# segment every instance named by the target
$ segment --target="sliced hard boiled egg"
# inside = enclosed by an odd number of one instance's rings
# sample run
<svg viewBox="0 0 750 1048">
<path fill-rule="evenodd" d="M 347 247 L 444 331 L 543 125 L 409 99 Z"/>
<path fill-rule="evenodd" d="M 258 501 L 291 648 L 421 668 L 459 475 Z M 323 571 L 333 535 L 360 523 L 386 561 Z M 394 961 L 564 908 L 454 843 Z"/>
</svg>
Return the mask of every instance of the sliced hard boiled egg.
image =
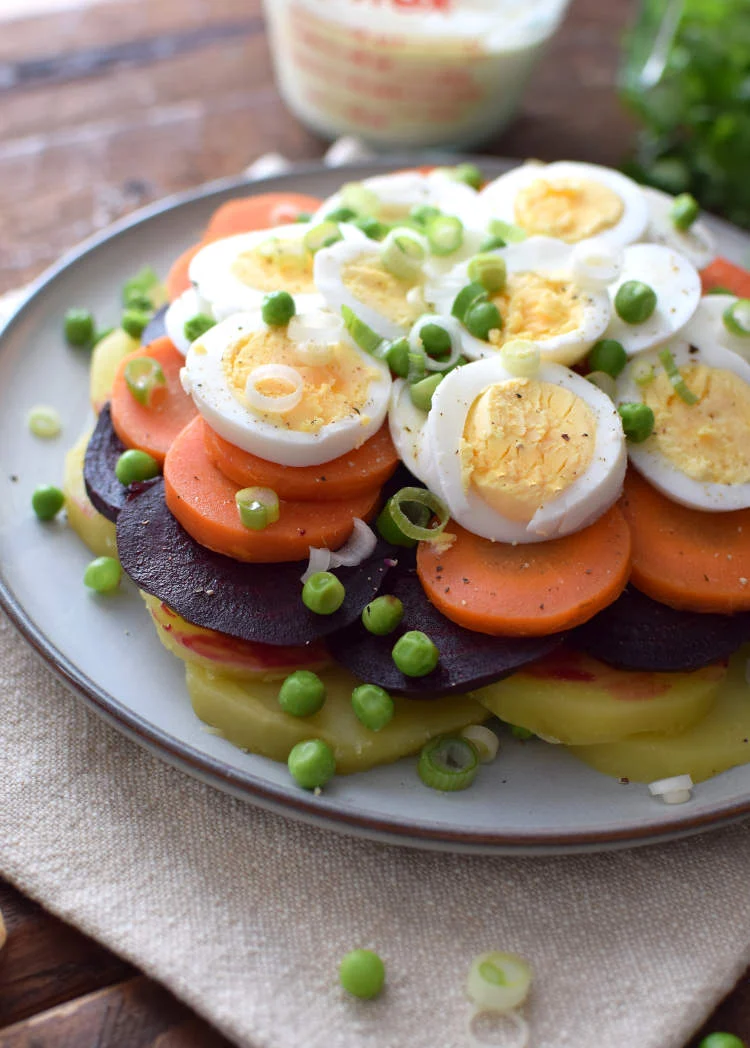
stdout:
<svg viewBox="0 0 750 1048">
<path fill-rule="evenodd" d="M 750 507 L 750 364 L 723 346 L 706 343 L 701 349 L 682 340 L 661 349 L 642 354 L 630 362 L 617 381 L 617 403 L 645 403 L 654 412 L 654 431 L 643 443 L 629 443 L 628 453 L 633 464 L 664 495 L 682 505 L 705 511 L 731 511 Z M 664 364 L 673 361 L 680 374 L 671 380 Z M 672 358 L 662 359 L 659 354 L 670 353 Z"/>
<path fill-rule="evenodd" d="M 259 457 L 285 466 L 307 466 L 325 463 L 358 447 L 377 432 L 386 417 L 391 384 L 388 367 L 363 352 L 352 342 L 338 317 L 322 320 L 319 314 L 300 314 L 286 327 L 268 327 L 258 312 L 238 314 L 217 324 L 190 347 L 182 375 L 183 385 L 208 425 L 227 441 Z"/>
<path fill-rule="evenodd" d="M 647 285 L 656 293 L 656 307 L 647 319 L 639 323 L 629 323 L 621 318 L 614 309 L 605 337 L 619 341 L 630 355 L 652 348 L 673 338 L 693 316 L 701 298 L 701 281 L 695 267 L 682 255 L 671 248 L 656 244 L 635 244 L 624 249 L 622 270 L 619 280 L 609 288 L 614 307 L 617 294 L 624 283 L 639 282 Z"/>
<path fill-rule="evenodd" d="M 293 295 L 300 311 L 320 307 L 323 303 L 314 281 L 313 270 L 314 255 L 305 247 L 305 237 L 312 227 L 309 223 L 295 223 L 289 225 L 245 233 L 219 240 L 205 246 L 190 262 L 189 278 L 202 298 L 210 304 L 217 319 L 223 319 L 235 312 L 252 311 L 261 307 L 263 299 L 269 292 L 284 290 Z M 355 227 L 344 223 L 340 228 L 345 239 L 364 240 L 364 235 Z"/>
<path fill-rule="evenodd" d="M 607 328 L 613 311 L 606 288 L 594 286 L 595 280 L 582 270 L 581 249 L 547 237 L 531 237 L 526 240 L 491 252 L 504 259 L 507 270 L 507 282 L 504 289 L 489 296 L 498 309 L 502 322 L 501 328 L 490 331 L 488 342 L 466 333 L 463 352 L 473 359 L 490 356 L 510 340 L 528 340 L 536 342 L 544 360 L 570 365 L 582 359 Z M 469 272 L 470 260 L 458 265 L 446 275 L 428 281 L 424 295 L 439 313 L 450 314 L 458 293 L 472 281 Z M 609 266 L 617 265 L 611 253 L 606 249 Z"/>
<path fill-rule="evenodd" d="M 357 241 L 341 241 L 318 252 L 315 258 L 314 273 L 315 282 L 327 305 L 333 312 L 340 314 L 342 307 L 347 306 L 366 324 L 383 338 L 392 339 L 402 336 L 425 311 L 423 266 L 418 264 L 398 276 L 389 268 L 383 258 L 384 246 L 369 240 Z M 404 229 L 403 238 L 419 245 L 424 258 L 427 253 L 427 246 L 423 238 L 412 230 Z M 398 236 L 400 231 L 394 231 L 391 237 Z"/>
<path fill-rule="evenodd" d="M 621 491 L 627 460 L 624 436 L 619 416 L 611 400 L 592 384 L 563 366 L 544 362 L 534 377 L 520 378 L 507 369 L 499 356 L 468 364 L 450 373 L 439 385 L 433 397 L 423 439 L 432 458 L 436 491 L 447 504 L 454 519 L 468 530 L 489 540 L 529 544 L 559 537 L 589 526 L 615 502 Z"/>
<path fill-rule="evenodd" d="M 406 380 L 400 379 L 394 382 L 389 406 L 389 426 L 391 437 L 401 460 L 410 472 L 429 488 L 435 489 L 436 483 L 433 478 L 433 470 L 429 447 L 425 444 L 424 435 L 428 414 L 415 406 L 411 398 L 410 387 Z"/>
<path fill-rule="evenodd" d="M 384 223 L 396 224 L 408 218 L 412 209 L 422 206 L 434 207 L 446 214 L 458 217 L 467 227 L 478 228 L 484 225 L 484 217 L 477 192 L 466 184 L 455 180 L 439 170 L 425 174 L 415 171 L 409 171 L 377 176 L 344 187 L 322 204 L 312 221 L 320 221 L 337 210 L 348 207 L 362 216 L 373 217 Z"/>
<path fill-rule="evenodd" d="M 738 299 L 731 295 L 712 294 L 702 297 L 693 316 L 680 335 L 690 344 L 702 350 L 717 346 L 727 349 L 750 361 L 750 317 L 748 317 L 748 334 L 741 336 L 730 330 L 724 319 L 726 312 L 737 306 Z"/>
<path fill-rule="evenodd" d="M 675 198 L 657 189 L 650 187 L 641 187 L 648 205 L 649 219 L 644 241 L 666 245 L 681 253 L 700 271 L 708 266 L 715 257 L 716 253 L 714 238 L 706 222 L 699 218 L 686 230 L 679 229 L 672 220 L 671 211 Z"/>
<path fill-rule="evenodd" d="M 213 315 L 210 305 L 199 295 L 196 289 L 193 287 L 188 289 L 168 306 L 164 319 L 166 332 L 171 341 L 184 357 L 187 353 L 191 343 L 185 333 L 185 324 L 199 314 Z"/>
<path fill-rule="evenodd" d="M 611 246 L 623 246 L 642 239 L 648 220 L 648 207 L 640 187 L 630 179 L 616 171 L 596 165 L 566 161 L 546 165 L 526 164 L 513 169 L 487 185 L 479 195 L 489 219 L 496 218 L 519 226 L 531 236 L 548 236 L 573 244 L 595 237 Z"/>
</svg>

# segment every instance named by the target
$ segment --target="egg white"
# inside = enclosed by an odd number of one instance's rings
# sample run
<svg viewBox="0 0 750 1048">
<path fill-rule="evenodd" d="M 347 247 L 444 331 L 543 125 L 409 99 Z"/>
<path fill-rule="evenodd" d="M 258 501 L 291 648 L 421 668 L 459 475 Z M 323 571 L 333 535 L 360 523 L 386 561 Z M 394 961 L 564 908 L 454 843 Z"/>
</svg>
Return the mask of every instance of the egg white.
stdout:
<svg viewBox="0 0 750 1048">
<path fill-rule="evenodd" d="M 628 454 L 632 463 L 650 483 L 672 501 L 691 508 L 712 512 L 726 512 L 750 507 L 750 484 L 726 484 L 702 482 L 686 475 L 659 452 L 655 439 L 651 437 L 640 444 L 628 443 Z M 750 364 L 727 348 L 714 343 L 706 343 L 700 348 L 683 340 L 677 340 L 668 346 L 678 367 L 694 364 L 700 364 L 729 371 L 736 375 L 739 381 L 750 385 Z M 643 391 L 633 378 L 633 368 L 651 365 L 658 371 L 661 367 L 657 350 L 640 355 L 626 367 L 617 380 L 617 403 L 643 403 Z"/>
<path fill-rule="evenodd" d="M 191 343 L 185 335 L 185 324 L 198 314 L 213 315 L 210 305 L 200 296 L 195 288 L 191 286 L 170 304 L 164 316 L 164 322 L 167 335 L 178 350 L 184 357 L 187 353 Z"/>
<path fill-rule="evenodd" d="M 678 334 L 693 316 L 701 298 L 701 281 L 695 267 L 681 254 L 666 246 L 655 244 L 635 244 L 624 249 L 622 271 L 619 280 L 610 287 L 613 309 L 611 321 L 604 337 L 619 341 L 630 356 L 666 342 Z M 615 297 L 621 285 L 630 281 L 640 281 L 650 286 L 656 292 L 657 304 L 653 313 L 644 323 L 630 324 L 621 319 L 614 310 Z"/>
<path fill-rule="evenodd" d="M 584 288 L 579 285 L 579 297 L 583 307 L 583 315 L 580 325 L 572 331 L 546 338 L 534 337 L 543 359 L 552 362 L 571 364 L 581 359 L 603 334 L 611 320 L 612 308 L 608 292 L 603 289 Z M 577 247 L 549 237 L 532 237 L 492 252 L 505 260 L 508 274 L 532 272 L 577 283 L 572 270 Z M 470 282 L 468 260 L 457 265 L 447 274 L 428 278 L 425 288 L 425 297 L 438 313 L 449 315 L 457 294 Z M 472 360 L 499 354 L 499 348 L 473 336 L 464 330 L 464 353 Z"/>
<path fill-rule="evenodd" d="M 386 418 L 392 378 L 386 366 L 363 352 L 352 342 L 341 323 L 340 341 L 349 344 L 368 366 L 376 370 L 378 376 L 370 384 L 367 401 L 345 418 L 324 426 L 315 434 L 291 431 L 280 425 L 262 418 L 239 400 L 230 389 L 222 365 L 224 354 L 237 338 L 252 332 L 267 330 L 259 311 L 237 314 L 217 324 L 190 347 L 182 374 L 183 387 L 191 396 L 199 413 L 211 428 L 230 443 L 259 457 L 284 466 L 308 466 L 322 464 L 354 450 L 376 433 Z"/>
<path fill-rule="evenodd" d="M 681 337 L 704 352 L 716 346 L 728 349 L 750 362 L 750 336 L 743 337 L 730 332 L 724 323 L 723 317 L 725 310 L 734 304 L 737 300 L 736 296 L 715 294 L 702 297 L 694 314 L 681 333 Z"/>
<path fill-rule="evenodd" d="M 585 528 L 601 516 L 619 498 L 627 464 L 625 441 L 620 418 L 612 401 L 596 387 L 567 368 L 554 363 L 543 363 L 535 378 L 567 389 L 586 402 L 596 418 L 597 428 L 593 457 L 589 468 L 555 499 L 539 508 L 527 524 L 504 518 L 469 487 L 464 489 L 459 450 L 468 414 L 476 399 L 491 385 L 515 379 L 497 357 L 468 364 L 450 373 L 436 388 L 423 439 L 432 458 L 436 492 L 447 504 L 454 519 L 470 532 L 491 540 L 512 543 L 533 543 L 557 538 Z"/>
<path fill-rule="evenodd" d="M 429 449 L 424 438 L 428 413 L 416 407 L 412 402 L 409 385 L 403 378 L 394 382 L 391 394 L 389 410 L 389 427 L 392 440 L 403 463 L 412 474 L 429 488 L 434 490 L 436 486 L 433 476 L 433 467 Z"/>
<path fill-rule="evenodd" d="M 624 206 L 623 214 L 617 224 L 611 228 L 597 233 L 595 238 L 613 247 L 619 247 L 636 242 L 643 237 L 648 221 L 648 207 L 640 187 L 633 181 L 621 173 L 602 166 L 578 162 L 562 161 L 549 164 L 527 163 L 515 168 L 496 179 L 483 188 L 479 195 L 489 221 L 493 218 L 516 224 L 515 203 L 518 193 L 540 178 L 550 181 L 576 179 L 599 183 L 617 194 Z"/>
<path fill-rule="evenodd" d="M 670 211 L 675 198 L 657 189 L 650 187 L 641 187 L 648 205 L 649 219 L 644 239 L 647 242 L 657 243 L 670 247 L 684 255 L 698 270 L 707 267 L 716 256 L 715 240 L 707 223 L 699 217 L 688 230 L 682 231 L 675 226 L 670 216 Z"/>
</svg>

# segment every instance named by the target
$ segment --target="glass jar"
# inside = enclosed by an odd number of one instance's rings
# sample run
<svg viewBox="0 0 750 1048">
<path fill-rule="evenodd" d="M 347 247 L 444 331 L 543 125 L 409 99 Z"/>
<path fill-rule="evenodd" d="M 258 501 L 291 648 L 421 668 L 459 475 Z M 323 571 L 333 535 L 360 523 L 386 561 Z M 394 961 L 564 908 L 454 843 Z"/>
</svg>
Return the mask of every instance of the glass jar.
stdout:
<svg viewBox="0 0 750 1048">
<path fill-rule="evenodd" d="M 477 143 L 500 131 L 515 113 L 528 78 L 545 45 L 561 21 L 569 0 L 264 0 L 278 84 L 288 107 L 312 130 L 329 138 L 354 133 L 375 147 L 398 148 L 437 146 L 460 149 Z"/>
</svg>

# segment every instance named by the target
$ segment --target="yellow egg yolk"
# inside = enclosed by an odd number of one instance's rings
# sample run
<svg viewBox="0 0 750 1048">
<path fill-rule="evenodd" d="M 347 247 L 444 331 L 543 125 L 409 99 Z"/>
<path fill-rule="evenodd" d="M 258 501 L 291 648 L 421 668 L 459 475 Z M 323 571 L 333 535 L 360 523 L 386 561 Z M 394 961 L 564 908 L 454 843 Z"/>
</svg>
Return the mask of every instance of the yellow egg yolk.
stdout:
<svg viewBox="0 0 750 1048">
<path fill-rule="evenodd" d="M 289 340 L 286 329 L 279 328 L 255 332 L 239 339 L 228 348 L 222 360 L 223 368 L 230 390 L 243 405 L 247 406 L 245 391 L 248 378 L 254 369 L 267 364 L 282 364 L 293 368 L 301 375 L 304 385 L 302 398 L 296 406 L 283 414 L 253 411 L 261 418 L 285 430 L 315 434 L 325 426 L 356 414 L 360 415 L 363 426 L 370 420 L 362 411 L 368 399 L 370 383 L 379 377 L 378 371 L 366 363 L 358 353 L 345 343 L 332 346 L 329 360 L 323 365 L 312 365 L 304 363 L 295 344 Z M 256 388 L 263 396 L 284 397 L 292 390 L 284 379 L 270 379 L 260 382 Z"/>
<path fill-rule="evenodd" d="M 528 234 L 549 236 L 571 243 L 576 243 L 613 227 L 620 221 L 624 212 L 624 204 L 620 197 L 606 185 L 595 181 L 565 179 L 552 182 L 540 177 L 517 193 L 514 205 L 515 220 Z"/>
<path fill-rule="evenodd" d="M 693 480 L 706 483 L 741 484 L 750 482 L 750 386 L 731 371 L 694 364 L 680 368 L 680 373 L 689 389 L 700 399 L 690 406 L 676 393 L 666 373 L 662 371 L 643 390 L 644 401 L 654 411 L 655 427 L 651 440 L 670 463 Z"/>
<path fill-rule="evenodd" d="M 286 242 L 276 238 L 271 238 L 252 249 L 238 255 L 231 267 L 232 274 L 248 287 L 267 292 L 279 290 L 285 290 L 294 295 L 315 293 L 316 289 L 313 277 L 313 255 L 296 242 Z"/>
<path fill-rule="evenodd" d="M 462 478 L 465 490 L 471 488 L 500 515 L 511 521 L 528 523 L 540 507 L 556 499 L 589 468 L 593 457 L 596 433 L 596 419 L 586 402 L 565 388 L 534 379 L 518 378 L 489 386 L 474 402 L 467 416 L 460 447 Z"/>
<path fill-rule="evenodd" d="M 410 327 L 425 311 L 425 304 L 421 295 L 412 296 L 416 301 L 409 301 L 407 295 L 414 287 L 422 289 L 422 276 L 415 280 L 403 280 L 386 271 L 377 255 L 367 255 L 358 258 L 342 267 L 341 275 L 344 286 L 357 299 L 394 323 L 404 327 Z"/>
<path fill-rule="evenodd" d="M 574 331 L 580 326 L 583 318 L 583 306 L 580 289 L 569 281 L 553 278 L 532 272 L 509 274 L 505 289 L 491 299 L 499 310 L 504 326 L 490 332 L 489 341 L 496 346 L 503 346 L 507 341 L 522 339 L 534 341 L 549 338 Z"/>
</svg>

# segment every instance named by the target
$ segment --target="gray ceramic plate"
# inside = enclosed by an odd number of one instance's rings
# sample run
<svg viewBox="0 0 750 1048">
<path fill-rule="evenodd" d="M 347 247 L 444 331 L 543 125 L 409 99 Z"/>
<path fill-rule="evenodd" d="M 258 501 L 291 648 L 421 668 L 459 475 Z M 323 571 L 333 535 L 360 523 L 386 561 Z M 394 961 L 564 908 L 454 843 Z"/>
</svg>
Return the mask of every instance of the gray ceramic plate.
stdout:
<svg viewBox="0 0 750 1048">
<path fill-rule="evenodd" d="M 622 846 L 696 832 L 750 813 L 750 765 L 733 770 L 701 785 L 688 805 L 670 808 L 654 801 L 642 785 L 622 785 L 583 766 L 560 747 L 503 739 L 502 755 L 464 794 L 441 794 L 422 787 L 411 760 L 334 781 L 319 799 L 291 785 L 285 766 L 239 751 L 223 740 L 204 731 L 192 711 L 185 688 L 182 664 L 162 649 L 136 590 L 128 584 L 114 598 L 98 599 L 83 589 L 81 575 L 89 556 L 74 534 L 63 526 L 37 524 L 29 508 L 34 486 L 61 478 L 64 453 L 83 428 L 88 415 L 86 354 L 67 349 L 61 337 L 61 316 L 70 305 L 87 305 L 102 319 L 116 317 L 118 289 L 126 278 L 147 262 L 163 273 L 176 255 L 195 240 L 215 207 L 245 188 L 241 179 L 210 186 L 145 210 L 84 245 L 41 279 L 6 327 L 0 348 L 0 601 L 16 625 L 56 672 L 113 725 L 177 766 L 248 801 L 335 829 L 413 846 L 472 851 L 543 853 Z M 260 189 L 288 189 L 326 196 L 345 179 L 360 179 L 384 168 L 373 163 L 343 172 L 314 167 L 267 181 Z M 24 422 L 28 408 L 35 403 L 53 403 L 63 415 L 64 436 L 51 444 L 33 439 Z M 750 239 L 722 223 L 716 223 L 723 253 L 741 262 L 747 255 Z M 489 160 L 484 169 L 498 172 L 508 165 Z"/>
</svg>

